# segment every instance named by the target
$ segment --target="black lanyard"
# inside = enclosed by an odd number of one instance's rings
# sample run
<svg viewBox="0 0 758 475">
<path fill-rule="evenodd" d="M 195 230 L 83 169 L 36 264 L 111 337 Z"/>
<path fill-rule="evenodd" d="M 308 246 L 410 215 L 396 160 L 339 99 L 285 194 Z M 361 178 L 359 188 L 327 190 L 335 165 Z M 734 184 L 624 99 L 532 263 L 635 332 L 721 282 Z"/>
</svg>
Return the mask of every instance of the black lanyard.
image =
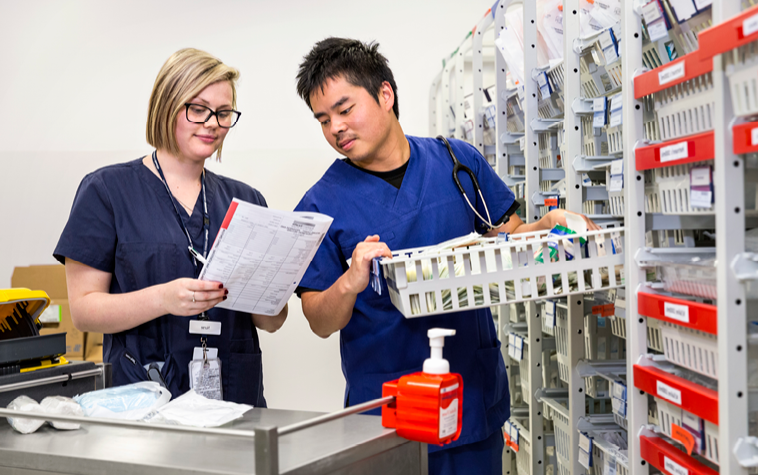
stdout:
<svg viewBox="0 0 758 475">
<path fill-rule="evenodd" d="M 176 203 L 176 199 L 170 190 L 157 158 L 157 150 L 152 153 L 152 160 L 169 195 L 183 230 L 185 233 L 189 243 L 190 256 L 197 269 L 197 260 L 191 251 L 194 250 L 192 239 L 184 220 L 178 210 Z M 201 186 L 203 198 L 203 229 L 204 233 L 203 258 L 207 258 L 208 245 L 209 239 L 209 218 L 207 204 L 205 185 L 205 169 L 201 176 Z"/>
</svg>

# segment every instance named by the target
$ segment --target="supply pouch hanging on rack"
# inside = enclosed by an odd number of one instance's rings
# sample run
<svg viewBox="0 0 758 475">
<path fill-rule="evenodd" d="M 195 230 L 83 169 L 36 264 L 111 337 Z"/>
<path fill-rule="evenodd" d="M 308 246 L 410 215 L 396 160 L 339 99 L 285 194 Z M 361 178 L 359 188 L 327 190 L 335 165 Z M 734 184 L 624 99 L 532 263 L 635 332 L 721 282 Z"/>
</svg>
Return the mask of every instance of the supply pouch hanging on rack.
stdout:
<svg viewBox="0 0 758 475">
<path fill-rule="evenodd" d="M 537 80 L 543 100 L 549 98 L 552 92 L 547 76 L 546 72 L 542 72 L 537 75 Z"/>
<path fill-rule="evenodd" d="M 713 189 L 712 170 L 710 165 L 706 166 L 694 167 L 690 170 L 690 205 L 694 208 L 711 208 L 713 205 Z"/>
<path fill-rule="evenodd" d="M 655 42 L 667 36 L 669 27 L 660 4 L 658 0 L 653 0 L 641 8 L 650 41 Z"/>
<path fill-rule="evenodd" d="M 622 94 L 618 93 L 610 98 L 610 126 L 614 127 L 618 126 L 622 124 L 622 107 L 623 101 Z"/>
<path fill-rule="evenodd" d="M 608 191 L 615 192 L 622 191 L 624 182 L 623 181 L 623 159 L 619 159 L 613 161 L 611 165 L 610 174 L 610 182 L 608 186 Z"/>
<path fill-rule="evenodd" d="M 600 128 L 606 125 L 607 98 L 603 96 L 604 97 L 595 98 L 593 101 L 593 128 Z M 584 173 L 583 176 L 587 176 Z"/>
<path fill-rule="evenodd" d="M 600 34 L 599 41 L 605 60 L 605 64 L 611 64 L 619 59 L 617 43 L 611 27 Z"/>
</svg>

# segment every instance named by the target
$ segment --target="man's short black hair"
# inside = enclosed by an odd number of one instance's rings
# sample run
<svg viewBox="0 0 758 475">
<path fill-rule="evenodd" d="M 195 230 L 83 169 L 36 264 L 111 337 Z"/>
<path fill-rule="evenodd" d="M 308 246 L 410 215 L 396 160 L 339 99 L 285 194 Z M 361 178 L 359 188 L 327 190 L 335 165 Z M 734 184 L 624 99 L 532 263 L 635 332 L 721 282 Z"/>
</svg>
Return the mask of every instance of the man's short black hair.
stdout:
<svg viewBox="0 0 758 475">
<path fill-rule="evenodd" d="M 393 74 L 388 65 L 388 60 L 378 52 L 379 44 L 375 42 L 366 44 L 358 40 L 330 37 L 317 43 L 305 57 L 299 68 L 297 88 L 298 95 L 305 101 L 311 110 L 310 94 L 318 88 L 323 88 L 328 80 L 343 77 L 346 81 L 355 86 L 364 88 L 379 103 L 378 95 L 382 84 L 386 80 L 391 86 L 395 95 L 393 108 L 396 118 L 399 118 L 399 111 L 397 89 Z"/>
</svg>

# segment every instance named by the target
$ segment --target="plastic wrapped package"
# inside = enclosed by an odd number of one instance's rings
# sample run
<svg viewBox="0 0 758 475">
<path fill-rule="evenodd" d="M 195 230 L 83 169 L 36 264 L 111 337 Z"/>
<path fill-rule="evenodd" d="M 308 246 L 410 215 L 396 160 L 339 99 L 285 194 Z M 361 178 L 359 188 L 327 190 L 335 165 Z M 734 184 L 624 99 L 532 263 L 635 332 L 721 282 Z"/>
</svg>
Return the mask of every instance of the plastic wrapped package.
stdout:
<svg viewBox="0 0 758 475">
<path fill-rule="evenodd" d="M 140 420 L 168 402 L 171 398 L 171 393 L 156 382 L 140 382 L 127 385 L 109 388 L 75 396 L 74 400 L 80 404 L 86 416 L 91 417 L 133 420 Z"/>
<path fill-rule="evenodd" d="M 40 406 L 45 413 L 53 415 L 76 416 L 84 416 L 83 410 L 79 403 L 70 398 L 61 396 L 48 396 L 41 401 Z M 50 425 L 59 430 L 76 430 L 80 428 L 80 424 L 63 422 L 47 421 Z"/>
<path fill-rule="evenodd" d="M 547 49 L 548 59 L 551 61 L 563 59 L 563 41 L 564 36 L 562 20 L 563 20 L 562 4 L 562 0 L 545 0 L 537 2 L 537 25 L 538 31 L 545 44 Z"/>
<path fill-rule="evenodd" d="M 505 14 L 505 19 L 506 28 L 501 31 L 495 42 L 498 49 L 503 56 L 507 64 L 515 86 L 519 87 L 524 85 L 524 56 L 523 33 L 523 8 L 520 3 L 509 8 Z"/>
<path fill-rule="evenodd" d="M 621 4 L 620 0 L 581 0 L 580 5 L 580 31 L 581 37 L 586 38 L 603 30 L 611 27 L 620 21 L 621 11 Z"/>
<path fill-rule="evenodd" d="M 24 434 L 31 434 L 41 427 L 46 421 L 39 419 L 9 418 L 7 419 L 12 428 L 18 432 Z M 9 403 L 7 407 L 8 409 L 12 410 L 35 413 L 41 413 L 44 411 L 38 402 L 26 396 L 19 396 Z"/>
<path fill-rule="evenodd" d="M 716 260 L 714 255 L 714 258 L 702 259 L 698 258 L 688 259 L 683 259 L 679 262 L 670 262 L 660 267 L 664 288 L 666 291 L 686 294 L 709 299 L 717 299 L 716 272 Z"/>
<path fill-rule="evenodd" d="M 206 398 L 198 394 L 193 389 L 154 411 L 145 418 L 145 422 L 152 423 L 170 424 L 209 428 L 223 425 L 240 418 L 253 407 L 249 405 Z"/>
</svg>

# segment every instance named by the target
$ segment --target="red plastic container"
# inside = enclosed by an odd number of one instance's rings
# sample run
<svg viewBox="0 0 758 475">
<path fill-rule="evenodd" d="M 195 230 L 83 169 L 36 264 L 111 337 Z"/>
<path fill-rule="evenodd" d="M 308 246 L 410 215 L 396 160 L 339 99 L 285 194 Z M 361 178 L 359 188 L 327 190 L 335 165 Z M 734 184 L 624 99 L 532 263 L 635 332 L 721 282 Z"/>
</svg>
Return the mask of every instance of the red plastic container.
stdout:
<svg viewBox="0 0 758 475">
<path fill-rule="evenodd" d="M 395 428 L 398 435 L 407 439 L 431 444 L 444 445 L 456 440 L 460 435 L 462 422 L 463 378 L 457 373 L 433 374 L 417 372 L 383 384 L 383 397 L 396 396 L 396 402 L 382 407 L 382 426 L 389 428 Z"/>
</svg>

